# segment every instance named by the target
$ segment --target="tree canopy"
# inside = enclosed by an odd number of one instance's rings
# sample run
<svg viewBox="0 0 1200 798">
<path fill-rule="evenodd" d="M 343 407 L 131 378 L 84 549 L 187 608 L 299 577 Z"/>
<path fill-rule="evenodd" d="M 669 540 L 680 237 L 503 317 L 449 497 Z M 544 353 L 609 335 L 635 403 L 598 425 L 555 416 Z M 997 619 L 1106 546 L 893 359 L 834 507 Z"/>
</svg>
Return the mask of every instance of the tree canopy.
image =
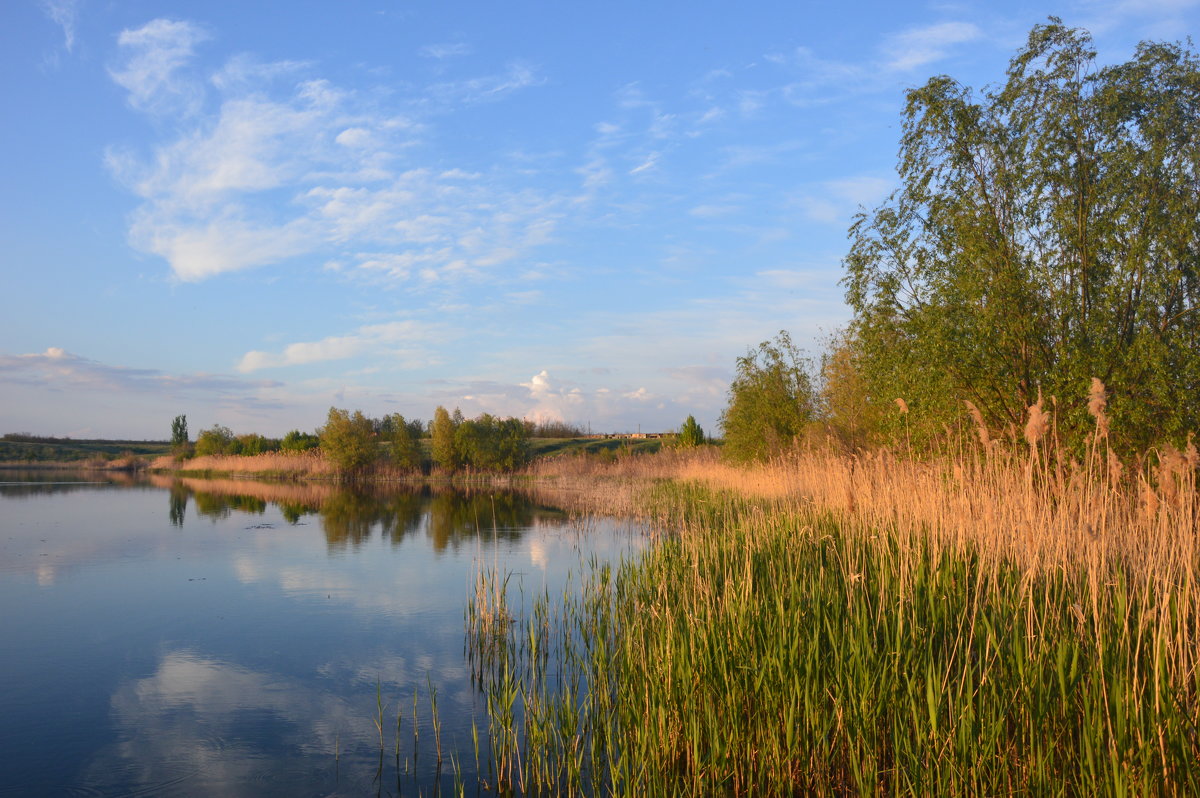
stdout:
<svg viewBox="0 0 1200 798">
<path fill-rule="evenodd" d="M 1082 401 L 1094 376 L 1109 386 L 1114 429 L 1141 446 L 1152 437 L 1180 435 L 1200 420 L 1200 200 L 1200 70 L 1195 54 L 1178 44 L 1142 43 L 1128 62 L 1100 68 L 1089 35 L 1052 20 L 1031 30 L 1026 46 L 1011 60 L 1004 85 L 978 93 L 944 75 L 908 92 L 898 170 L 902 186 L 879 208 L 854 222 L 844 284 L 854 316 L 849 335 L 867 394 L 878 408 L 900 396 L 913 408 L 913 434 L 933 434 L 970 400 L 993 428 L 1018 428 L 1040 392 L 1063 399 L 1057 426 L 1066 434 L 1082 432 L 1087 422 Z"/>
<path fill-rule="evenodd" d="M 678 432 L 676 442 L 679 447 L 684 448 L 699 446 L 705 444 L 705 436 L 702 428 L 692 415 L 688 415 L 685 421 Z"/>
<path fill-rule="evenodd" d="M 815 402 L 808 361 L 794 344 L 786 331 L 781 331 L 774 340 L 764 342 L 737 360 L 736 375 L 729 389 L 729 402 L 720 419 L 724 435 L 724 451 L 732 459 L 742 461 L 764 459 L 790 445 L 814 416 Z"/>
<path fill-rule="evenodd" d="M 356 411 L 352 414 L 346 410 L 330 407 L 326 424 L 318 431 L 321 449 L 324 455 L 335 463 L 340 471 L 349 472 L 358 471 L 375 462 L 378 456 L 378 447 L 376 446 L 374 424 L 360 411 Z"/>
<path fill-rule="evenodd" d="M 171 427 L 171 444 L 173 448 L 178 449 L 181 447 L 186 447 L 189 442 L 189 436 L 186 415 L 179 415 L 173 419 Z"/>
</svg>

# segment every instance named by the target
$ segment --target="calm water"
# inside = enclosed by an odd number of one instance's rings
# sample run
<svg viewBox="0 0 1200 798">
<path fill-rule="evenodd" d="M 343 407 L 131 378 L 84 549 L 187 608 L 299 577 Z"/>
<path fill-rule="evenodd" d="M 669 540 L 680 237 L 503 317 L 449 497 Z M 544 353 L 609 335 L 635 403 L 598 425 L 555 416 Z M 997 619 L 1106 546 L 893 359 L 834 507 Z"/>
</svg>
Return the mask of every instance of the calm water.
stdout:
<svg viewBox="0 0 1200 798">
<path fill-rule="evenodd" d="M 479 566 L 507 568 L 526 591 L 560 590 L 568 572 L 580 573 L 580 557 L 618 558 L 642 545 L 636 530 L 613 522 L 571 522 L 564 513 L 509 493 L 353 493 L 320 486 L 213 480 L 123 479 L 0 472 L 0 795 L 269 795 L 456 794 L 459 781 L 469 796 L 479 792 L 471 730 L 473 717 L 484 736 L 488 724 L 480 694 L 471 686 L 465 653 L 464 610 Z M 458 776 L 449 760 L 436 770 L 427 684 L 436 688 L 444 748 L 457 750 Z M 385 753 L 380 762 L 376 685 L 385 703 Z M 403 712 L 399 763 L 395 756 L 396 708 Z M 417 696 L 419 742 L 413 740 L 413 693 Z"/>
</svg>

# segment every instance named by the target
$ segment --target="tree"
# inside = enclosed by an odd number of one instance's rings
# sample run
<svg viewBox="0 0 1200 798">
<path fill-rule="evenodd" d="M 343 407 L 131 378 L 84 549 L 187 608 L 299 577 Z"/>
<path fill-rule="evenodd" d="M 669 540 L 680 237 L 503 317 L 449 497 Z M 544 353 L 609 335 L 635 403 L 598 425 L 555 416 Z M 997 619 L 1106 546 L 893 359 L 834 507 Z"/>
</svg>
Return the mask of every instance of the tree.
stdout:
<svg viewBox="0 0 1200 798">
<path fill-rule="evenodd" d="M 962 414 L 961 399 L 975 403 L 989 427 L 1018 428 L 1040 392 L 1064 399 L 1085 396 L 1093 376 L 1109 385 L 1114 432 L 1141 446 L 1162 435 L 1180 437 L 1200 421 L 1200 224 L 1200 66 L 1194 53 L 1176 44 L 1142 43 L 1129 62 L 1098 68 L 1089 35 L 1054 20 L 1031 31 L 1027 45 L 1011 60 L 1004 85 L 979 95 L 945 75 L 908 92 L 898 170 L 902 186 L 878 209 L 855 219 L 845 283 L 868 396 L 879 406 L 902 396 L 913 409 L 913 436 L 927 436 Z M 1090 424 L 1081 401 L 1060 404 L 1058 430 L 1079 440 Z"/>
<path fill-rule="evenodd" d="M 171 446 L 175 449 L 180 449 L 187 446 L 189 442 L 189 438 L 186 415 L 179 415 L 173 419 L 171 427 Z"/>
<path fill-rule="evenodd" d="M 463 463 L 482 470 L 511 471 L 525 464 L 528 459 L 528 430 L 521 420 L 513 418 L 499 419 L 485 413 L 474 419 L 462 421 L 455 431 L 455 448 Z"/>
<path fill-rule="evenodd" d="M 840 444 L 849 449 L 858 449 L 877 443 L 883 415 L 898 410 L 892 401 L 882 406 L 869 395 L 867 384 L 863 374 L 861 345 L 850 333 L 842 331 L 830 336 L 821 359 L 819 401 L 820 415 L 827 433 Z"/>
<path fill-rule="evenodd" d="M 434 417 L 430 425 L 431 449 L 431 455 L 434 463 L 444 469 L 455 470 L 463 463 L 456 445 L 455 434 L 458 426 L 444 407 L 438 406 L 435 410 Z M 461 420 L 461 413 L 456 409 L 455 413 Z"/>
<path fill-rule="evenodd" d="M 232 431 L 227 427 L 215 424 L 212 428 L 201 431 L 195 445 L 195 456 L 226 455 L 233 453 L 234 437 Z"/>
<path fill-rule="evenodd" d="M 320 438 L 316 435 L 302 432 L 298 430 L 290 430 L 280 442 L 280 448 L 283 452 L 292 453 L 298 453 L 317 448 L 320 444 Z"/>
<path fill-rule="evenodd" d="M 416 440 L 412 433 L 412 426 L 406 421 L 402 415 L 397 413 L 387 417 L 388 422 L 385 426 L 385 441 L 392 464 L 398 468 L 409 469 L 415 469 L 420 467 L 420 454 Z"/>
<path fill-rule="evenodd" d="M 326 457 L 333 461 L 340 471 L 354 473 L 375 462 L 378 455 L 373 424 L 362 412 L 357 410 L 352 414 L 345 410 L 331 407 L 325 426 L 318 431 L 321 450 Z"/>
<path fill-rule="evenodd" d="M 702 427 L 698 424 L 692 415 L 689 415 L 681 427 L 677 436 L 676 443 L 679 447 L 693 447 L 705 444 L 705 438 Z"/>
<path fill-rule="evenodd" d="M 813 418 L 815 402 L 808 361 L 794 345 L 788 333 L 782 330 L 773 341 L 766 341 L 737 360 L 736 375 L 729 389 L 729 402 L 720 419 L 725 441 L 724 451 L 728 457 L 740 461 L 764 459 L 790 445 Z"/>
</svg>

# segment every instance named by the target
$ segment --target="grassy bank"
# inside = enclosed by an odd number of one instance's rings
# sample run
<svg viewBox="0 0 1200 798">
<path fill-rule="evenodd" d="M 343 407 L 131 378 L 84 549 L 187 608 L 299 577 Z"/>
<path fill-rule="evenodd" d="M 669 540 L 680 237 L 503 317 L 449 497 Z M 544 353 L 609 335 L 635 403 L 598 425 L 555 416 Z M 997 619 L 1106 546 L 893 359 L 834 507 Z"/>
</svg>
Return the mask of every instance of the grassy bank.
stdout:
<svg viewBox="0 0 1200 798">
<path fill-rule="evenodd" d="M 1194 794 L 1200 791 L 1200 678 L 1196 453 L 1165 450 L 1138 469 L 1119 469 L 1099 439 L 1081 463 L 1040 450 L 966 448 L 938 460 L 918 462 L 882 454 L 859 458 L 813 450 L 755 469 L 731 469 L 706 456 L 676 458 L 657 475 L 610 468 L 600 493 L 579 501 L 602 506 L 626 497 L 648 517 L 669 520 L 672 533 L 640 559 L 614 570 L 592 567 L 566 596 L 542 595 L 523 613 L 505 592 L 506 574 L 483 572 L 467 618 L 473 664 L 488 701 L 496 777 L 527 791 L 639 794 Z"/>
</svg>

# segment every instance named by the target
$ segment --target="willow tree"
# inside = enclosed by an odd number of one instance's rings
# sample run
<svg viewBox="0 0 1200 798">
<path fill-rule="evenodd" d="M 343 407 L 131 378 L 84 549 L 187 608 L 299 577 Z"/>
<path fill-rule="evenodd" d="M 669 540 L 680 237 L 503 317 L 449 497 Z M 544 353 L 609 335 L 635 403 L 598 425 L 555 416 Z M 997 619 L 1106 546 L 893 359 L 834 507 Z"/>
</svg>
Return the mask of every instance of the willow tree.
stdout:
<svg viewBox="0 0 1200 798">
<path fill-rule="evenodd" d="M 1178 44 L 1142 43 L 1129 62 L 1099 67 L 1088 33 L 1052 22 L 1032 29 L 1027 45 L 1011 60 L 1004 85 L 977 93 L 944 75 L 908 92 L 898 170 L 902 186 L 878 209 L 855 219 L 844 284 L 854 316 L 851 333 L 871 398 L 880 408 L 897 397 L 907 400 L 914 434 L 937 429 L 961 412 L 961 400 L 972 400 L 992 427 L 1018 427 L 1039 391 L 1060 398 L 1059 428 L 1068 435 L 1085 429 L 1083 399 L 1093 376 L 1108 384 L 1115 431 L 1140 446 L 1159 436 L 1178 436 L 1200 422 L 1200 223 L 1200 71 L 1195 54 Z"/>
</svg>

